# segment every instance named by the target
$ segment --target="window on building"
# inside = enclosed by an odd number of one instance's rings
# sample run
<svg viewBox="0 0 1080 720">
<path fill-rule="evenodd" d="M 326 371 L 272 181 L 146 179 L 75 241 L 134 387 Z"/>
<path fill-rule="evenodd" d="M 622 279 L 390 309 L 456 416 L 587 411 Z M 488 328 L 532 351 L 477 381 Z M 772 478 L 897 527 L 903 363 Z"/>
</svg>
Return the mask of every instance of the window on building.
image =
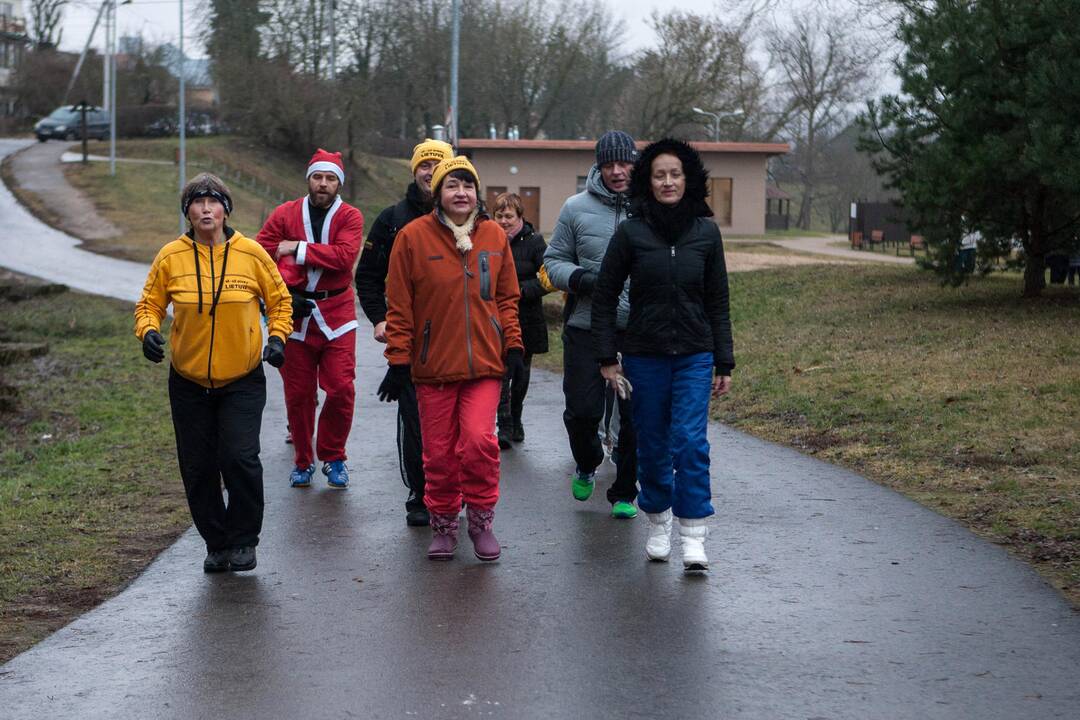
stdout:
<svg viewBox="0 0 1080 720">
<path fill-rule="evenodd" d="M 732 202 L 733 182 L 732 178 L 711 178 L 711 184 L 709 202 L 714 214 L 714 221 L 721 227 L 730 227 L 732 223 Z"/>
<path fill-rule="evenodd" d="M 9 2 L 0 2 L 0 14 L 5 20 L 13 16 L 13 3 Z"/>
</svg>

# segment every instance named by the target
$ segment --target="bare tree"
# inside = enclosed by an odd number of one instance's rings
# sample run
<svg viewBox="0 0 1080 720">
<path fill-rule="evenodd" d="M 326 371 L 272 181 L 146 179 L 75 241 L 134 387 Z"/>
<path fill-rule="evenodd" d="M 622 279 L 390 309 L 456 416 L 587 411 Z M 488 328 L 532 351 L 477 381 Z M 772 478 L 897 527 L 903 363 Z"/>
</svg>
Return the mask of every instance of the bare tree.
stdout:
<svg viewBox="0 0 1080 720">
<path fill-rule="evenodd" d="M 787 131 L 795 145 L 792 160 L 801 179 L 802 197 L 797 225 L 805 230 L 810 227 L 815 196 L 820 179 L 823 142 L 851 117 L 854 103 L 865 98 L 872 76 L 872 66 L 860 52 L 850 22 L 842 16 L 800 13 L 792 17 L 790 29 L 773 26 L 767 37 L 770 56 L 777 67 L 779 90 L 786 99 L 789 115 Z"/>
<path fill-rule="evenodd" d="M 38 49 L 56 48 L 60 43 L 62 36 L 62 25 L 64 6 L 68 4 L 68 0 L 31 0 L 28 4 L 32 41 Z"/>
</svg>

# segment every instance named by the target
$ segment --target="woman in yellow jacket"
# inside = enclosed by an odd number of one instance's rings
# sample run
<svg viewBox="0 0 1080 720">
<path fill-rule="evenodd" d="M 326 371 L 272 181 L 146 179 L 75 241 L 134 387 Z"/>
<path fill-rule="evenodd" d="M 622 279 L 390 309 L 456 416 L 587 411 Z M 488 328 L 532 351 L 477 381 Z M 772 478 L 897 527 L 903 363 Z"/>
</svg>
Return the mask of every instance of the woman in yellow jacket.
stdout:
<svg viewBox="0 0 1080 720">
<path fill-rule="evenodd" d="M 231 195 L 221 179 L 204 172 L 190 181 L 181 193 L 181 209 L 191 225 L 187 233 L 161 249 L 154 261 L 135 311 L 135 332 L 148 359 L 156 363 L 163 361 L 165 341 L 159 331 L 169 303 L 173 306 L 169 391 L 180 471 L 193 520 L 207 547 L 204 572 L 252 570 L 256 565 L 255 549 L 261 528 L 264 502 L 259 437 L 265 397 L 265 380 L 260 358 L 278 368 L 284 363 L 284 343 L 292 328 L 290 295 L 271 258 L 255 241 L 243 236 L 224 223 L 232 208 Z M 263 349 L 260 322 L 260 299 L 267 312 L 269 340 Z M 228 492 L 228 507 L 221 493 L 222 479 Z"/>
</svg>

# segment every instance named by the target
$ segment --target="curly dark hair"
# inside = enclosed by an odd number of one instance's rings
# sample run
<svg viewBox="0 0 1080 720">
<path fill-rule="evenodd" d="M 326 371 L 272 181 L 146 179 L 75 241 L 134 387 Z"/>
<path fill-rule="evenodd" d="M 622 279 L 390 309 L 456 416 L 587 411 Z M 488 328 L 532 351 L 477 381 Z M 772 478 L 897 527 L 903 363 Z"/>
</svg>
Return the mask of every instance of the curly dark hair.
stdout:
<svg viewBox="0 0 1080 720">
<path fill-rule="evenodd" d="M 713 213 L 708 203 L 708 173 L 698 152 L 687 143 L 673 138 L 664 138 L 648 145 L 642 152 L 635 164 L 631 178 L 629 193 L 630 200 L 639 206 L 656 204 L 651 187 L 651 164 L 660 154 L 673 154 L 681 161 L 686 181 L 685 193 L 679 205 L 685 214 L 696 217 L 711 217 Z"/>
</svg>

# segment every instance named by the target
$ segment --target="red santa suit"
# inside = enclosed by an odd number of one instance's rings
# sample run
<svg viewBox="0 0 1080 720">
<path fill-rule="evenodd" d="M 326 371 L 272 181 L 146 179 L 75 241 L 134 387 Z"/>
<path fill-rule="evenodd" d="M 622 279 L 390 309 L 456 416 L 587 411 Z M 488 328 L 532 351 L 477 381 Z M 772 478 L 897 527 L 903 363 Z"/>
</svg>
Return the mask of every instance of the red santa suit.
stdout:
<svg viewBox="0 0 1080 720">
<path fill-rule="evenodd" d="M 311 218 L 323 213 L 305 197 L 280 205 L 266 221 L 256 239 L 273 257 L 281 241 L 299 241 L 295 255 L 286 255 L 278 260 L 278 268 L 290 291 L 307 299 L 312 307 L 310 315 L 294 321 L 294 332 L 289 336 L 285 351 L 286 361 L 280 370 L 283 381 L 287 413 L 297 468 L 307 468 L 314 463 L 315 454 L 325 463 L 346 459 L 345 447 L 352 421 L 355 396 L 355 330 L 357 326 L 355 295 L 352 284 L 353 270 L 362 246 L 363 217 L 360 211 L 336 197 L 319 227 Z M 344 172 L 340 154 L 318 150 L 309 165 L 308 176 L 315 172 L 334 172 L 343 183 Z M 317 440 L 312 450 L 318 387 L 326 392 L 326 400 L 319 415 Z"/>
</svg>

